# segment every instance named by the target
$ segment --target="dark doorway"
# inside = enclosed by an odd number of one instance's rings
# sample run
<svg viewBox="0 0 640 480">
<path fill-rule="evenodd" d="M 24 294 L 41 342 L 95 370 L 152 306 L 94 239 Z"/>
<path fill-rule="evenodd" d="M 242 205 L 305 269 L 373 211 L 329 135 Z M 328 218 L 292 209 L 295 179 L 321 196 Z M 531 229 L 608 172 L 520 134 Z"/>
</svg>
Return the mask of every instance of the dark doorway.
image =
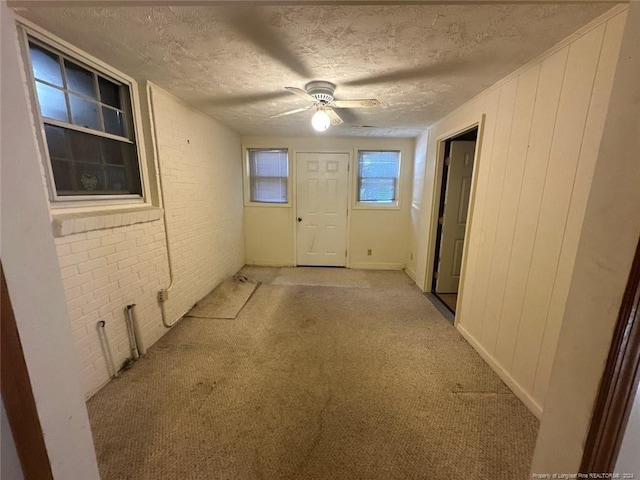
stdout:
<svg viewBox="0 0 640 480">
<path fill-rule="evenodd" d="M 433 275 L 431 286 L 432 293 L 454 314 L 456 309 L 466 226 L 469 207 L 475 151 L 478 132 L 478 126 L 445 141 L 444 160 L 442 164 L 442 180 L 440 192 L 438 215 L 438 223 L 436 236 Z"/>
</svg>

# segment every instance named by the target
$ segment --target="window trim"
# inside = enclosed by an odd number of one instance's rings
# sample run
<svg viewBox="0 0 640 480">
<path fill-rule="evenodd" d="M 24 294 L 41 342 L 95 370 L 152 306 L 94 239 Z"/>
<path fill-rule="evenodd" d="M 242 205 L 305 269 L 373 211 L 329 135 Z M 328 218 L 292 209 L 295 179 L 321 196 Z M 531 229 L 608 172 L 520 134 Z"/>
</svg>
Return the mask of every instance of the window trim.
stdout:
<svg viewBox="0 0 640 480">
<path fill-rule="evenodd" d="M 380 148 L 371 147 L 367 148 L 355 148 L 353 171 L 353 208 L 360 210 L 402 210 L 401 202 L 402 194 L 403 151 L 401 148 Z M 398 154 L 399 161 L 398 164 L 398 172 L 396 182 L 395 201 L 384 204 L 372 201 L 361 201 L 358 199 L 359 195 L 359 190 L 360 178 L 359 174 L 360 152 L 393 152 Z"/>
<path fill-rule="evenodd" d="M 16 15 L 16 23 L 23 70 L 26 76 L 25 90 L 33 115 L 36 138 L 40 149 L 49 199 L 49 207 L 59 213 L 64 213 L 65 208 L 72 212 L 77 211 L 77 207 L 91 207 L 90 210 L 112 209 L 117 205 L 130 206 L 152 205 L 148 194 L 150 187 L 141 116 L 142 112 L 137 83 L 134 79 L 27 20 Z M 55 186 L 51 161 L 45 135 L 45 122 L 40 112 L 29 50 L 29 36 L 46 48 L 53 49 L 75 63 L 84 65 L 103 77 L 112 79 L 128 86 L 129 96 L 123 110 L 130 110 L 131 120 L 129 128 L 133 134 L 135 142 L 127 138 L 98 131 L 63 122 L 48 119 L 46 123 L 103 137 L 135 144 L 141 185 L 142 194 L 104 195 L 82 195 L 64 196 L 58 195 Z"/>
<path fill-rule="evenodd" d="M 57 48 L 39 39 L 32 35 L 27 34 L 27 50 L 30 50 L 29 45 L 32 43 L 37 46 L 54 54 L 61 60 L 60 67 L 63 84 L 62 88 L 58 85 L 39 78 L 34 80 L 35 84 L 40 84 L 57 89 L 79 98 L 96 104 L 99 110 L 105 108 L 123 113 L 130 117 L 127 121 L 126 129 L 128 134 L 132 130 L 131 126 L 133 113 L 128 110 L 131 102 L 123 105 L 123 108 L 117 108 L 96 98 L 91 97 L 82 92 L 77 91 L 70 88 L 65 66 L 65 59 L 73 63 L 92 71 L 95 75 L 93 82 L 96 93 L 100 90 L 99 81 L 96 77 L 100 77 L 112 83 L 117 82 L 124 86 L 131 87 L 128 83 L 115 78 L 102 71 L 75 58 L 73 56 L 62 51 L 57 52 Z M 128 136 L 122 136 L 104 131 L 81 126 L 71 122 L 66 122 L 47 117 L 46 123 L 91 134 L 98 136 L 102 136 L 133 144 Z M 72 112 L 69 97 L 65 97 L 67 105 L 67 111 Z M 105 124 L 103 115 L 101 113 L 100 118 L 100 127 L 104 128 Z M 33 68 L 29 52 L 29 63 L 33 78 Z M 45 117 L 41 116 L 44 122 Z"/>
<path fill-rule="evenodd" d="M 252 144 L 250 145 L 243 145 L 242 151 L 243 153 L 243 190 L 244 206 L 267 208 L 290 208 L 294 205 L 292 197 L 293 193 L 292 184 L 293 175 L 292 164 L 292 149 L 288 146 L 276 146 L 259 144 L 257 145 Z M 288 170 L 287 175 L 287 202 L 257 202 L 251 200 L 251 185 L 249 159 L 249 150 L 283 150 L 287 152 L 287 166 Z"/>
</svg>

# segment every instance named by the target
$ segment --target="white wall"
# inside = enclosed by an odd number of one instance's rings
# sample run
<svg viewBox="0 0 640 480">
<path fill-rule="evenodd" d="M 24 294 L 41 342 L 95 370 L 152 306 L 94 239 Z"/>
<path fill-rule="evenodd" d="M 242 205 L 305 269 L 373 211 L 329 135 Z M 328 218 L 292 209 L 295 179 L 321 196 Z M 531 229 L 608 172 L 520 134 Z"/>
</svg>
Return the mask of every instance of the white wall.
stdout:
<svg viewBox="0 0 640 480">
<path fill-rule="evenodd" d="M 1 111 L 0 228 L 1 236 L 0 253 L 32 388 L 54 478 L 97 480 L 99 476 L 88 418 L 80 381 L 78 357 L 74 345 L 50 220 L 40 152 L 35 141 L 35 127 L 26 94 L 27 86 L 19 54 L 13 14 L 7 7 L 5 2 L 0 2 L 1 34 Z"/>
<path fill-rule="evenodd" d="M 626 15 L 624 8 L 617 7 L 608 14 L 578 32 L 564 42 L 486 91 L 433 126 L 428 133 L 424 192 L 421 204 L 413 207 L 416 220 L 413 236 L 418 241 L 415 270 L 418 284 L 426 289 L 432 270 L 433 259 L 429 248 L 435 233 L 432 211 L 439 192 L 439 161 L 436 142 L 477 122 L 481 123 L 478 161 L 475 166 L 475 185 L 465 258 L 456 327 L 537 416 L 541 416 L 570 282 L 583 218 L 603 127 Z"/>
<path fill-rule="evenodd" d="M 244 248 L 241 145 L 240 136 L 210 117 L 190 107 L 176 97 L 157 87 L 152 86 L 153 109 L 160 168 L 165 197 L 164 202 L 174 275 L 174 283 L 167 306 L 169 321 L 182 315 L 207 294 L 225 278 L 234 274 L 244 265 L 245 253 Z"/>
<path fill-rule="evenodd" d="M 174 282 L 166 305 L 167 321 L 172 322 L 186 312 L 225 278 L 237 272 L 245 262 L 242 226 L 242 181 L 239 136 L 206 115 L 195 110 L 158 87 L 150 86 L 158 151 L 165 196 L 164 200 L 173 268 Z M 157 292 L 170 284 L 164 223 L 161 209 L 143 208 L 131 215 L 122 209 L 96 217 L 101 223 L 94 223 L 91 230 L 59 237 L 56 241 L 75 343 L 79 354 L 85 395 L 90 396 L 110 379 L 96 327 L 97 320 L 104 320 L 116 366 L 120 366 L 130 355 L 125 319 L 125 305 L 135 303 L 145 345 L 150 346 L 167 331 L 162 324 Z"/>
<path fill-rule="evenodd" d="M 575 472 L 579 467 L 601 377 L 603 373 L 613 333 L 636 247 L 640 236 L 640 163 L 637 156 L 640 148 L 640 3 L 631 2 L 610 102 L 591 186 L 563 320 L 533 462 L 533 472 Z M 637 430 L 638 420 L 637 416 L 630 420 Z M 638 446 L 636 442 L 633 452 L 637 463 Z"/>
<path fill-rule="evenodd" d="M 270 147 L 288 148 L 290 153 L 290 181 L 295 183 L 295 152 L 347 151 L 351 156 L 351 173 L 355 172 L 354 166 L 358 149 L 385 149 L 401 151 L 401 172 L 400 209 L 378 209 L 354 208 L 354 183 L 350 182 L 349 203 L 349 236 L 347 266 L 352 268 L 403 269 L 406 263 L 409 227 L 409 216 L 411 200 L 411 186 L 414 139 L 324 137 L 243 137 L 243 146 L 247 148 Z M 295 196 L 292 192 L 293 203 L 289 206 L 245 206 L 246 260 L 247 264 L 268 265 L 295 265 L 294 229 L 295 225 Z M 367 255 L 367 249 L 372 249 L 372 256 Z"/>
<path fill-rule="evenodd" d="M 58 258 L 85 395 L 90 396 L 109 380 L 109 372 L 99 340 L 97 323 L 103 319 L 117 368 L 130 356 L 125 320 L 125 305 L 135 303 L 145 345 L 150 346 L 167 331 L 162 324 L 160 307 L 157 301 L 157 291 L 170 285 L 167 239 L 163 217 L 166 213 L 174 281 L 166 305 L 167 321 L 171 322 L 180 317 L 226 277 L 235 273 L 244 263 L 241 143 L 237 134 L 157 87 L 140 88 L 142 98 L 137 135 L 147 191 L 145 202 L 126 205 L 67 207 L 49 206 Z M 159 170 L 164 188 L 164 202 L 159 197 Z M 40 173 L 38 179 L 44 189 L 44 176 Z M 139 91 L 134 87 L 134 105 Z"/>
<path fill-rule="evenodd" d="M 434 180 L 425 178 L 427 162 L 426 156 L 429 143 L 429 132 L 427 131 L 420 135 L 416 140 L 414 156 L 412 195 L 411 204 L 409 232 L 409 256 L 407 260 L 406 271 L 410 276 L 419 286 L 424 284 L 424 273 L 416 271 L 418 265 L 426 265 L 427 259 L 426 260 L 427 249 L 423 247 L 428 244 L 428 240 L 425 229 L 420 227 L 423 220 L 422 202 L 425 184 L 431 184 Z M 430 174 L 435 170 L 429 169 Z"/>
<path fill-rule="evenodd" d="M 148 347 L 165 332 L 161 324 L 155 293 L 168 282 L 167 263 L 163 225 L 158 212 L 151 221 L 143 221 L 67 235 L 56 238 L 56 244 L 76 349 L 79 357 L 83 387 L 86 397 L 91 396 L 110 378 L 98 336 L 97 321 L 104 320 L 115 363 L 118 368 L 130 355 L 125 323 L 125 305 L 136 303 L 137 316 L 140 320 L 145 343 Z M 121 211 L 109 216 L 101 216 L 108 222 L 114 222 L 108 217 L 122 215 Z"/>
</svg>

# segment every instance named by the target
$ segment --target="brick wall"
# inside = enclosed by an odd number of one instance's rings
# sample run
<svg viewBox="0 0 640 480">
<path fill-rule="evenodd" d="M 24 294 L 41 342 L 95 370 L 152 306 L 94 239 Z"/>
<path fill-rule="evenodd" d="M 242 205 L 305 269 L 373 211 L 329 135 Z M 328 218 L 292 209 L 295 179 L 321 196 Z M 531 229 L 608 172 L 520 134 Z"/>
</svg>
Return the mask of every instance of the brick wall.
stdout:
<svg viewBox="0 0 640 480">
<path fill-rule="evenodd" d="M 136 303 L 137 315 L 141 323 L 144 340 L 148 346 L 154 342 L 164 333 L 156 298 L 156 291 L 168 282 L 168 272 L 163 221 L 158 220 L 74 234 L 57 238 L 56 242 L 59 260 L 72 327 L 74 340 L 79 358 L 84 391 L 88 397 L 107 381 L 109 376 L 97 333 L 97 322 L 104 319 L 115 363 L 118 367 L 129 355 L 129 345 L 126 333 L 124 307 L 131 303 Z"/>
<path fill-rule="evenodd" d="M 154 117 L 164 190 L 166 211 L 174 275 L 174 284 L 166 306 L 170 321 L 186 312 L 225 278 L 237 272 L 244 264 L 241 140 L 239 136 L 202 113 L 192 109 L 161 89 L 153 87 L 153 99 Z"/>
<path fill-rule="evenodd" d="M 244 246 L 242 226 L 242 182 L 240 137 L 211 118 L 187 106 L 171 95 L 154 87 L 153 92 L 155 125 L 165 195 L 164 212 L 157 208 L 131 214 L 98 211 L 93 218 L 85 214 L 59 224 L 56 243 L 74 337 L 82 372 L 82 380 L 85 394 L 88 398 L 110 379 L 97 333 L 97 321 L 104 320 L 115 363 L 118 367 L 130 354 L 125 322 L 125 305 L 135 302 L 145 344 L 148 348 L 167 331 L 162 324 L 157 291 L 170 285 L 163 214 L 167 215 L 168 233 L 173 265 L 174 284 L 166 305 L 168 322 L 175 320 L 228 276 L 234 274 L 244 264 Z"/>
</svg>

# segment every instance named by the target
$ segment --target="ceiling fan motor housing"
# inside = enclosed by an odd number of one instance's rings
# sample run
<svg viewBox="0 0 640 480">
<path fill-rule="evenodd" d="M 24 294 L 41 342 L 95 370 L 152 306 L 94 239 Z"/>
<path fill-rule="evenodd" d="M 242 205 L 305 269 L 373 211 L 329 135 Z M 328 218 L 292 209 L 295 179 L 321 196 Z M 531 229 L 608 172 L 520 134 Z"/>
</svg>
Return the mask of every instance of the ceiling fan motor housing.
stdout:
<svg viewBox="0 0 640 480">
<path fill-rule="evenodd" d="M 335 85 L 329 82 L 323 81 L 312 81 L 305 86 L 305 90 L 318 101 L 323 103 L 327 103 L 332 102 L 334 98 Z"/>
</svg>

